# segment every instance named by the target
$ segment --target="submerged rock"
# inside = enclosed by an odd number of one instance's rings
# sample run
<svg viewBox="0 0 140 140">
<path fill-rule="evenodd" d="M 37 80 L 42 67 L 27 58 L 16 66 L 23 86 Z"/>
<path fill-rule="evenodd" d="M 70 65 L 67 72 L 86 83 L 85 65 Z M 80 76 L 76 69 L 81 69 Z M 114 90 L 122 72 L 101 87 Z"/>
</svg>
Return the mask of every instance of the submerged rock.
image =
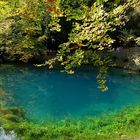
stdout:
<svg viewBox="0 0 140 140">
<path fill-rule="evenodd" d="M 19 140 L 14 132 L 12 131 L 6 134 L 6 133 L 3 128 L 0 127 L 0 140 Z"/>
</svg>

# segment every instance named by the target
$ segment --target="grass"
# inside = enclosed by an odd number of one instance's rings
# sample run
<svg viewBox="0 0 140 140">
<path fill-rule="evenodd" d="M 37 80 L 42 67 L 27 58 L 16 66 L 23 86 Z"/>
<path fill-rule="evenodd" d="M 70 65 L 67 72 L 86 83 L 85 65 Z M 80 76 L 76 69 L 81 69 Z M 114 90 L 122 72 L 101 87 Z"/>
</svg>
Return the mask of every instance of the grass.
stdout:
<svg viewBox="0 0 140 140">
<path fill-rule="evenodd" d="M 129 107 L 128 107 L 117 113 L 113 114 L 106 115 L 102 115 L 101 117 L 86 118 L 82 120 L 72 120 L 68 119 L 57 122 L 53 122 L 41 124 L 36 124 L 32 122 L 25 118 L 25 113 L 22 109 L 16 108 L 5 108 L 1 103 L 0 110 L 0 125 L 7 131 L 9 131 L 14 130 L 17 134 L 23 140 L 120 140 L 122 136 L 123 137 L 128 138 L 126 139 L 138 137 L 140 133 L 140 105 Z"/>
</svg>

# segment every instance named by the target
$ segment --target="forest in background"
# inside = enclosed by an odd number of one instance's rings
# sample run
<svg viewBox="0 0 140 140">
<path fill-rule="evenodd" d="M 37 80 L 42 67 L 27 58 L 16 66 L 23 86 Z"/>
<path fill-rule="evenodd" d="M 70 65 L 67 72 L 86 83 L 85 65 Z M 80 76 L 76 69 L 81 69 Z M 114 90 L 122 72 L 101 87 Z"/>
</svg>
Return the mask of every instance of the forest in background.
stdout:
<svg viewBox="0 0 140 140">
<path fill-rule="evenodd" d="M 106 75 L 108 67 L 114 65 L 110 59 L 109 53 L 118 49 L 123 48 L 136 47 L 140 46 L 140 4 L 139 0 L 92 0 L 23 0 L 0 0 L 0 57 L 3 62 L 8 61 L 19 62 L 19 61 L 27 63 L 31 62 L 35 64 L 39 63 L 38 66 L 42 66 L 47 65 L 52 68 L 57 64 L 61 65 L 66 72 L 70 73 L 74 73 L 74 69 L 83 65 L 89 64 L 95 66 L 99 68 L 99 75 L 97 76 L 97 80 L 99 83 L 99 88 L 106 90 L 107 88 L 105 84 L 106 82 Z"/>
</svg>

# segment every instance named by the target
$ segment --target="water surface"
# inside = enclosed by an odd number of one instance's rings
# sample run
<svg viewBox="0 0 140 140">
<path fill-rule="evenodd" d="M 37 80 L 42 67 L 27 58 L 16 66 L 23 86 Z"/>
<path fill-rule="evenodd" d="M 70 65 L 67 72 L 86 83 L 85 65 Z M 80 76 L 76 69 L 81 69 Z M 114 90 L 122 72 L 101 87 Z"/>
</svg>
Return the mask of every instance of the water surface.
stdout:
<svg viewBox="0 0 140 140">
<path fill-rule="evenodd" d="M 108 79 L 108 84 L 109 90 L 106 92 L 101 92 L 97 87 L 98 85 L 95 78 L 97 74 L 96 70 L 92 69 L 85 69 L 79 70 L 76 74 L 72 75 L 65 74 L 55 70 L 50 71 L 45 68 L 38 68 L 30 66 L 1 65 L 0 66 L 0 85 L 5 92 L 11 97 L 9 104 L 10 106 L 23 107 L 26 111 L 28 117 L 34 120 L 40 121 L 45 120 L 49 118 L 59 119 L 63 119 L 66 117 L 70 117 L 74 118 L 78 117 L 82 117 L 99 115 L 103 113 L 110 113 L 121 110 L 123 108 L 130 105 L 140 104 L 140 75 L 136 74 L 128 74 L 127 72 L 118 69 L 109 71 Z"/>
</svg>

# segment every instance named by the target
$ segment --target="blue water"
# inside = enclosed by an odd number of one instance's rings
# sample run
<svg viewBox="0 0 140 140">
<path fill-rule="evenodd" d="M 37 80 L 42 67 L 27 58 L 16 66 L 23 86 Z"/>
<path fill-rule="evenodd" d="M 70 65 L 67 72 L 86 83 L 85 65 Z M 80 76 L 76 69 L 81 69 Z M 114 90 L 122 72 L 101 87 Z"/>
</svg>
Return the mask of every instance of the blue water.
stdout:
<svg viewBox="0 0 140 140">
<path fill-rule="evenodd" d="M 120 70 L 118 69 L 110 71 L 107 78 L 108 82 L 107 84 L 110 89 L 106 92 L 101 92 L 97 87 L 98 85 L 95 78 L 97 74 L 96 70 L 84 68 L 73 75 L 69 75 L 64 73 L 59 72 L 58 70 L 54 70 L 50 71 L 45 68 L 38 68 L 30 66 L 0 65 L 0 87 L 11 97 L 9 103 L 10 106 L 22 107 L 25 109 L 27 117 L 31 119 L 40 121 L 45 120 L 49 118 L 58 119 L 63 119 L 67 117 L 71 117 L 73 118 L 99 115 L 103 113 L 110 113 L 121 110 L 123 108 L 130 105 L 140 104 L 140 74 L 128 74 L 127 71 Z"/>
</svg>

